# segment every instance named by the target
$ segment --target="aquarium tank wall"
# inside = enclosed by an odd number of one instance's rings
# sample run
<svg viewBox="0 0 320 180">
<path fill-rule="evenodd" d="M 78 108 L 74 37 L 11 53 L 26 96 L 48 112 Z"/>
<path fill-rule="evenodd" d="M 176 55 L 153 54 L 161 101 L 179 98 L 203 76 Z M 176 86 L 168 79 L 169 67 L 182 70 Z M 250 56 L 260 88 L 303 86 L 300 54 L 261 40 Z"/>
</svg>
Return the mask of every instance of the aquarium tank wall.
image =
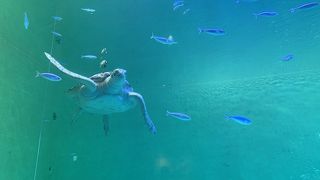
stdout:
<svg viewBox="0 0 320 180">
<path fill-rule="evenodd" d="M 64 0 L 49 1 L 45 0 L 9 1 L 1 0 L 0 61 L 0 180 L 65 180 L 73 179 L 86 180 L 90 179 L 127 180 L 132 179 L 183 180 L 320 180 L 320 163 L 319 159 L 320 137 L 319 113 L 320 103 L 320 65 L 319 61 L 320 49 L 320 2 L 300 0 L 285 1 L 267 0 L 165 0 L 158 1 L 142 0 L 82 0 L 78 1 Z"/>
</svg>

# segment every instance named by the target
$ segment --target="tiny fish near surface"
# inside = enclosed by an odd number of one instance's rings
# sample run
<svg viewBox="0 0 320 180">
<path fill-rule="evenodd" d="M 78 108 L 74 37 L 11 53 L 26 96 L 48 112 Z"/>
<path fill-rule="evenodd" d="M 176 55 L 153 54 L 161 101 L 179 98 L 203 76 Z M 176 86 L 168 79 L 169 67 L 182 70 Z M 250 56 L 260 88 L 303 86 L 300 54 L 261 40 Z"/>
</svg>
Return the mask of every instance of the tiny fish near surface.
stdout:
<svg viewBox="0 0 320 180">
<path fill-rule="evenodd" d="M 177 119 L 184 121 L 188 121 L 192 119 L 191 118 L 189 115 L 177 112 L 172 112 L 166 111 L 166 115 L 169 116 L 170 116 Z"/>
<path fill-rule="evenodd" d="M 26 11 L 24 14 L 24 26 L 26 30 L 27 30 L 29 26 L 29 22 L 28 17 Z"/>
<path fill-rule="evenodd" d="M 294 8 L 291 8 L 289 11 L 292 13 L 297 12 L 295 11 L 300 10 L 309 9 L 319 5 L 319 3 L 317 2 L 309 2 L 311 3 L 306 3 L 298 6 Z"/>
<path fill-rule="evenodd" d="M 205 33 L 216 36 L 221 36 L 225 34 L 225 31 L 222 29 L 214 28 L 210 29 L 202 28 L 198 28 L 199 33 Z"/>
<path fill-rule="evenodd" d="M 36 76 L 34 77 L 41 77 L 50 81 L 60 81 L 63 79 L 57 75 L 50 73 L 44 73 L 36 72 Z"/>
<path fill-rule="evenodd" d="M 252 121 L 249 119 L 243 116 L 227 116 L 226 118 L 230 120 L 232 120 L 240 124 L 245 125 L 251 125 Z"/>
</svg>

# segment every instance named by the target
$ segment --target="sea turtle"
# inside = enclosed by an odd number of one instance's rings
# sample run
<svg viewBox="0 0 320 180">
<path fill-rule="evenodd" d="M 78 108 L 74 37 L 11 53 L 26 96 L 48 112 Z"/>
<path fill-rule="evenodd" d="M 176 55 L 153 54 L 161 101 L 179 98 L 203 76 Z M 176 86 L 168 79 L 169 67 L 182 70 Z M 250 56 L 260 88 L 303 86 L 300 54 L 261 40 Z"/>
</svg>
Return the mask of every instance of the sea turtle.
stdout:
<svg viewBox="0 0 320 180">
<path fill-rule="evenodd" d="M 116 69 L 111 72 L 107 72 L 96 74 L 88 78 L 70 71 L 64 67 L 48 53 L 45 52 L 45 55 L 52 64 L 61 71 L 67 75 L 78 81 L 80 85 L 75 87 L 70 90 L 80 107 L 82 109 L 90 113 L 99 114 L 103 116 L 103 121 L 105 133 L 107 134 L 109 127 L 108 115 L 114 113 L 123 112 L 135 107 L 136 103 L 140 105 L 145 121 L 151 132 L 154 134 L 156 133 L 156 129 L 147 111 L 145 103 L 143 97 L 138 93 L 134 92 L 132 88 L 126 79 L 126 71 L 123 69 Z"/>
</svg>

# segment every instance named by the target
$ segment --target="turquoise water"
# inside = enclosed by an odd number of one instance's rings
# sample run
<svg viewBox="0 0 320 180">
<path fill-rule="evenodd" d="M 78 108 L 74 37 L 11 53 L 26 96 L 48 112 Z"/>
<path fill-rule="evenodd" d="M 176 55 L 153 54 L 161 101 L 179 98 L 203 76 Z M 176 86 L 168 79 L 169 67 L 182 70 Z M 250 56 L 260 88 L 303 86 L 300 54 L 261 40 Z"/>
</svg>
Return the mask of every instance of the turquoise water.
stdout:
<svg viewBox="0 0 320 180">
<path fill-rule="evenodd" d="M 271 0 L 243 0 L 239 2 L 218 0 L 185 1 L 185 5 L 176 11 L 172 10 L 172 1 L 125 0 L 59 1 L 28 0 L 24 1 L 1 1 L 0 27 L 0 74 L 2 78 L 0 82 L 0 180 L 22 180 L 109 179 L 113 180 L 144 179 L 178 180 L 182 179 L 251 180 L 315 180 L 320 179 L 320 166 L 319 157 L 320 140 L 319 113 L 320 101 L 319 42 L 320 34 L 319 7 L 291 14 L 288 9 L 306 2 L 302 0 L 281 1 Z M 83 112 L 72 126 L 71 121 L 78 108 L 74 101 L 65 92 L 78 83 L 51 66 L 42 52 L 50 52 L 68 69 L 88 77 L 102 71 L 99 67 L 100 60 L 85 61 L 79 57 L 84 54 L 98 54 L 102 48 L 107 48 L 107 72 L 119 67 L 127 70 L 127 79 L 136 91 L 142 94 L 158 131 L 156 135 L 152 135 L 145 125 L 139 108 L 110 116 L 110 130 L 108 136 L 104 134 L 101 116 Z M 179 44 L 167 46 L 150 39 L 152 33 L 167 37 L 171 34 Z M 34 77 L 36 71 L 56 73 L 64 79 L 60 83 Z M 250 118 L 253 123 L 248 127 L 225 119 L 225 115 L 242 115 Z M 226 31 L 225 35 L 218 37 L 198 32 L 198 27 L 221 28 Z M 191 121 L 185 122 L 165 116 L 166 110 L 186 113 L 192 117 Z M 276 11 L 280 14 L 274 17 L 261 17 L 257 19 L 251 14 L 265 10 Z M 61 44 L 54 42 L 50 33 L 54 30 L 63 35 Z M 28 13 L 30 24 L 29 29 L 25 30 L 23 24 L 24 11 Z M 96 13 L 92 15 L 79 10 L 84 7 L 96 9 Z M 281 57 L 292 53 L 295 59 L 282 63 Z M 52 15 L 62 16 L 63 20 L 54 25 Z M 189 12 L 183 16 L 183 11 L 188 8 Z M 54 121 L 53 112 L 57 116 Z"/>
</svg>

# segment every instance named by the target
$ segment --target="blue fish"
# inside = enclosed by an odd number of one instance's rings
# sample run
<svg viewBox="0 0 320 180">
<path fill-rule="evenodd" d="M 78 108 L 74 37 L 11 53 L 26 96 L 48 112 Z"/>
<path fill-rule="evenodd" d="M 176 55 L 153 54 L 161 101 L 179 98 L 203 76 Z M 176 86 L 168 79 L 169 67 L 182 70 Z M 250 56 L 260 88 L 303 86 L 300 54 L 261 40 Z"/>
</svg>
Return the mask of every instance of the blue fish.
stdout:
<svg viewBox="0 0 320 180">
<path fill-rule="evenodd" d="M 186 114 L 176 112 L 172 112 L 166 111 L 166 115 L 169 116 L 170 116 L 177 119 L 184 121 L 188 121 L 191 120 L 191 117 Z"/>
<path fill-rule="evenodd" d="M 24 14 L 24 26 L 26 30 L 27 30 L 29 26 L 29 22 L 28 17 L 26 11 Z"/>
<path fill-rule="evenodd" d="M 53 20 L 56 21 L 62 21 L 63 18 L 58 16 L 52 16 Z"/>
<path fill-rule="evenodd" d="M 272 11 L 264 11 L 259 13 L 255 13 L 253 14 L 257 19 L 259 16 L 266 17 L 271 17 L 279 15 L 278 12 Z"/>
<path fill-rule="evenodd" d="M 93 59 L 91 60 L 96 59 L 97 59 L 97 56 L 93 55 L 82 55 L 81 58 L 86 59 Z"/>
<path fill-rule="evenodd" d="M 36 77 L 41 77 L 50 81 L 60 81 L 63 79 L 57 75 L 50 73 L 41 73 L 37 71 L 36 74 L 35 78 Z"/>
<path fill-rule="evenodd" d="M 61 34 L 54 31 L 52 31 L 52 34 L 56 37 L 62 37 L 62 35 Z"/>
<path fill-rule="evenodd" d="M 227 116 L 226 118 L 230 120 L 232 120 L 240 124 L 245 125 L 251 125 L 252 121 L 249 119 L 245 117 L 241 116 Z"/>
<path fill-rule="evenodd" d="M 317 2 L 309 2 L 311 3 L 306 3 L 301 5 L 294 8 L 291 8 L 289 11 L 292 13 L 297 12 L 295 11 L 300 10 L 309 9 L 319 5 L 319 3 Z"/>
<path fill-rule="evenodd" d="M 180 7 L 184 6 L 184 1 L 182 0 L 175 0 L 173 4 L 173 9 L 174 11 Z"/>
<path fill-rule="evenodd" d="M 289 54 L 287 55 L 282 57 L 281 60 L 284 61 L 289 61 L 293 59 L 294 58 L 293 54 Z"/>
<path fill-rule="evenodd" d="M 151 39 L 153 39 L 157 42 L 161 43 L 162 44 L 170 45 L 177 44 L 177 43 L 173 38 L 172 36 L 167 37 L 169 38 L 164 37 L 156 36 L 152 33 Z"/>
<path fill-rule="evenodd" d="M 198 28 L 199 33 L 203 33 L 203 32 L 208 34 L 216 36 L 220 36 L 225 35 L 225 31 L 222 29 L 212 28 L 214 29 L 209 29 L 203 28 L 205 29 L 201 28 Z"/>
</svg>

